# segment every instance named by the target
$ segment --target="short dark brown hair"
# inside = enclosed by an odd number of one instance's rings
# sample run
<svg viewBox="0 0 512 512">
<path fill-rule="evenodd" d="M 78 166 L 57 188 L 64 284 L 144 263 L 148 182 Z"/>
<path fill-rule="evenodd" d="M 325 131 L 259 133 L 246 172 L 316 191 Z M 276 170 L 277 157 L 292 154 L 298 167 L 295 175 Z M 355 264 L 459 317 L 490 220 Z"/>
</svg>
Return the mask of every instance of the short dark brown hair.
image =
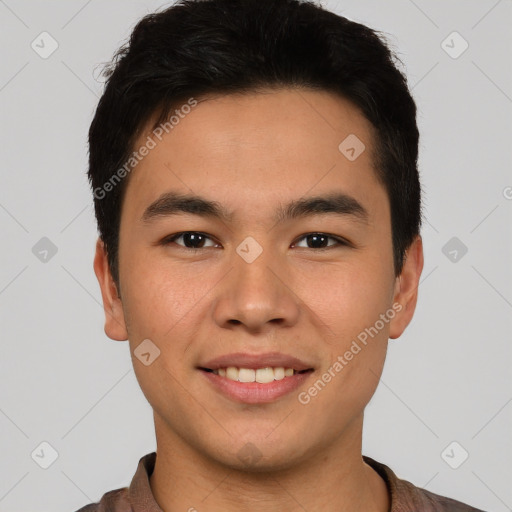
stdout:
<svg viewBox="0 0 512 512">
<path fill-rule="evenodd" d="M 120 48 L 104 71 L 107 82 L 89 130 L 89 178 L 94 194 L 94 201 L 99 233 L 107 251 L 110 269 L 119 291 L 118 250 L 121 209 L 127 178 L 114 183 L 113 178 L 127 175 L 127 167 L 136 139 L 152 117 L 157 116 L 157 124 L 166 119 L 174 108 L 193 97 L 198 99 L 209 94 L 249 93 L 270 87 L 307 88 L 332 92 L 350 101 L 370 121 L 376 134 L 374 167 L 387 192 L 390 204 L 395 275 L 400 275 L 406 251 L 421 228 L 421 193 L 417 165 L 419 136 L 416 120 L 416 106 L 408 88 L 406 78 L 398 69 L 396 57 L 377 31 L 326 10 L 310 1 L 288 0 L 181 0 L 165 10 L 145 16 L 135 27 L 127 44 Z"/>
</svg>

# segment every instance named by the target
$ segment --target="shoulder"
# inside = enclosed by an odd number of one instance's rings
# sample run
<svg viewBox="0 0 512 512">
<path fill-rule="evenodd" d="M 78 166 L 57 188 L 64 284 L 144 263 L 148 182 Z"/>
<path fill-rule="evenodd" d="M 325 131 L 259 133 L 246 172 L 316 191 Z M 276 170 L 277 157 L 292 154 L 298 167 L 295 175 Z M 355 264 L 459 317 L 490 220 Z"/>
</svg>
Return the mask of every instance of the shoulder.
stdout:
<svg viewBox="0 0 512 512">
<path fill-rule="evenodd" d="M 129 487 L 125 487 L 110 491 L 104 494 L 100 501 L 96 503 L 92 503 L 83 507 L 75 512 L 132 512 L 136 510 L 154 511 L 161 512 L 153 498 L 149 482 L 149 478 L 152 473 L 156 459 L 156 452 L 152 452 L 141 457 L 138 463 L 136 471 L 132 479 Z"/>
<path fill-rule="evenodd" d="M 113 490 L 105 493 L 99 502 L 88 504 L 75 512 L 132 512 L 132 508 L 127 498 L 128 492 L 128 488 L 124 488 Z"/>
<path fill-rule="evenodd" d="M 424 502 L 429 503 L 432 511 L 439 512 L 485 512 L 480 509 L 475 508 L 467 504 L 450 498 L 438 495 L 420 488 L 416 488 L 417 490 L 422 496 Z"/>
<path fill-rule="evenodd" d="M 376 471 L 383 479 L 387 485 L 391 500 L 391 507 L 390 512 L 407 512 L 411 510 L 420 510 L 423 512 L 485 512 L 480 509 L 475 508 L 469 505 L 451 498 L 441 496 L 416 486 L 405 480 L 399 479 L 389 467 L 368 457 L 364 456 L 364 461 Z"/>
</svg>

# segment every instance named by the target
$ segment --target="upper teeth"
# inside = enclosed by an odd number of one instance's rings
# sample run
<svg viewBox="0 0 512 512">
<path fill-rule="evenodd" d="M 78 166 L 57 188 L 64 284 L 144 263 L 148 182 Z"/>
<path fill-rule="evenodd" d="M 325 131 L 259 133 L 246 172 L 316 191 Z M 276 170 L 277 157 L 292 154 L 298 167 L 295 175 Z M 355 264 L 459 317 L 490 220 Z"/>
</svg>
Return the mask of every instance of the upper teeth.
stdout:
<svg viewBox="0 0 512 512">
<path fill-rule="evenodd" d="M 214 370 L 214 373 L 232 380 L 247 383 L 253 382 L 264 383 L 269 383 L 275 380 L 281 380 L 286 377 L 292 376 L 294 373 L 294 369 L 281 367 L 268 367 L 256 369 L 231 367 L 219 368 L 218 370 Z"/>
</svg>

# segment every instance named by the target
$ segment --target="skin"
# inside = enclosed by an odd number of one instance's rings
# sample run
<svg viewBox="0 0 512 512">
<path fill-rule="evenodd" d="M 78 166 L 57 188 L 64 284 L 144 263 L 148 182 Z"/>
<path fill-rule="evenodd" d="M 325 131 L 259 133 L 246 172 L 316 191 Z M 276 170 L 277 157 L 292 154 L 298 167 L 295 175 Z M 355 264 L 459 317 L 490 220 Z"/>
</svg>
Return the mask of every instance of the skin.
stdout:
<svg viewBox="0 0 512 512">
<path fill-rule="evenodd" d="M 141 161 L 130 176 L 122 209 L 119 252 L 121 300 L 112 279 L 103 245 L 98 239 L 94 267 L 101 289 L 106 316 L 105 331 L 112 340 L 129 340 L 136 377 L 154 412 L 157 447 L 156 466 L 149 483 L 162 510 L 250 511 L 388 511 L 389 499 L 383 479 L 363 461 L 361 454 L 363 413 L 376 388 L 384 364 L 388 339 L 399 337 L 413 317 L 423 260 L 421 237 L 412 242 L 400 277 L 394 274 L 389 201 L 385 190 L 372 168 L 372 126 L 350 102 L 323 91 L 278 89 L 257 93 L 205 98 Z M 309 362 L 315 371 L 299 389 L 268 404 L 247 405 L 226 398 L 210 385 L 196 365 L 215 357 L 235 352 L 261 353 L 279 351 Z M 369 212 L 366 222 L 353 215 L 322 214 L 275 223 L 273 216 L 276 206 L 307 196 L 324 195 L 336 190 L 354 197 Z M 196 194 L 217 201 L 234 214 L 228 222 L 187 214 L 162 217 L 148 224 L 141 221 L 142 212 L 164 191 Z M 402 309 L 306 406 L 297 401 L 298 392 L 306 390 L 346 352 L 357 335 L 375 323 L 394 304 Z M 187 249 L 183 238 L 167 245 L 159 243 L 166 236 L 186 231 L 198 231 L 211 237 L 202 250 Z M 350 134 L 356 134 L 367 148 L 355 161 L 349 161 L 337 147 Z M 148 337 L 162 351 L 150 366 L 143 365 L 132 353 Z M 264 249 L 259 258 L 248 264 L 235 249 L 249 235 Z M 304 237 L 313 231 L 348 239 L 349 245 L 336 246 L 333 238 L 328 249 L 318 249 Z M 239 458 L 239 451 L 250 442 L 259 455 L 249 461 Z M 139 138 L 142 144 L 149 130 Z"/>
</svg>

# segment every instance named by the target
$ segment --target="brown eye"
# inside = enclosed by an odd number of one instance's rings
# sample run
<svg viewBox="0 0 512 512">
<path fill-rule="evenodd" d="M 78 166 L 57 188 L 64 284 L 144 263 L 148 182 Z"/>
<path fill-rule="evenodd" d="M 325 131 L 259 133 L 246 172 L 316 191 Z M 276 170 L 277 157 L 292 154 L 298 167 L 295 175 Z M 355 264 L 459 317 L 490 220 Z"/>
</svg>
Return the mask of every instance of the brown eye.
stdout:
<svg viewBox="0 0 512 512">
<path fill-rule="evenodd" d="M 306 248 L 319 249 L 326 249 L 347 244 L 343 239 L 336 237 L 323 233 L 310 233 L 301 237 L 299 240 L 306 240 Z M 330 240 L 334 240 L 334 243 L 329 244 L 328 241 Z M 295 245 L 299 246 L 298 244 Z"/>
<path fill-rule="evenodd" d="M 203 233 L 190 231 L 191 232 L 184 232 L 173 235 L 164 239 L 163 244 L 166 245 L 174 242 L 181 246 L 185 248 L 192 249 L 200 249 L 206 247 L 211 247 L 215 246 L 211 238 Z M 205 245 L 209 239 L 213 243 L 210 245 Z M 181 239 L 183 240 L 180 242 L 176 242 Z"/>
</svg>

